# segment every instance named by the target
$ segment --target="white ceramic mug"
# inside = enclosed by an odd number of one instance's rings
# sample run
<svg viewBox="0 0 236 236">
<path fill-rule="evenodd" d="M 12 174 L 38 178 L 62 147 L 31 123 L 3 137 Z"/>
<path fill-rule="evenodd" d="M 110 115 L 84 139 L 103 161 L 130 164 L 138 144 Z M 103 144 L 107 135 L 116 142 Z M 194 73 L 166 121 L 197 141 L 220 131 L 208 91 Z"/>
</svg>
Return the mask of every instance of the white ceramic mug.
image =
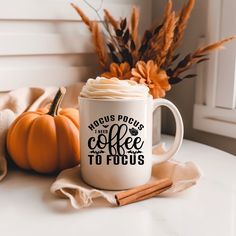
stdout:
<svg viewBox="0 0 236 236">
<path fill-rule="evenodd" d="M 150 179 L 153 161 L 159 163 L 166 161 L 173 157 L 180 148 L 183 138 L 183 124 L 181 116 L 175 105 L 166 99 L 153 99 L 150 95 L 146 98 L 136 99 L 95 99 L 79 97 L 80 122 L 81 158 L 81 174 L 84 181 L 88 184 L 97 188 L 111 190 L 118 190 L 127 189 L 144 184 Z M 153 159 L 152 148 L 152 123 L 153 111 L 159 106 L 166 106 L 171 110 L 174 116 L 176 124 L 176 133 L 174 142 L 171 148 L 165 153 L 161 155 L 156 155 Z"/>
</svg>

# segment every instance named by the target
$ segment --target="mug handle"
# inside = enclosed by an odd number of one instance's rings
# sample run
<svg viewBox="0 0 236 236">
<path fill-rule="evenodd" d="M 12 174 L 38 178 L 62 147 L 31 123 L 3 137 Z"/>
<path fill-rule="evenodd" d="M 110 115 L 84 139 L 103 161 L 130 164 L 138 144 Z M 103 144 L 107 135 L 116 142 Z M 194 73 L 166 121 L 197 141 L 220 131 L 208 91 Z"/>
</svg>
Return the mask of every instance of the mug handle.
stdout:
<svg viewBox="0 0 236 236">
<path fill-rule="evenodd" d="M 183 140 L 184 130 L 182 118 L 179 111 L 175 105 L 171 102 L 165 99 L 159 99 L 161 98 L 157 99 L 154 99 L 153 102 L 153 112 L 159 107 L 161 106 L 165 106 L 170 109 L 174 116 L 176 124 L 176 132 L 174 142 L 172 146 L 168 151 L 164 153 L 159 155 L 153 154 L 153 164 L 159 164 L 168 160 L 172 158 L 178 151 L 181 146 Z"/>
</svg>

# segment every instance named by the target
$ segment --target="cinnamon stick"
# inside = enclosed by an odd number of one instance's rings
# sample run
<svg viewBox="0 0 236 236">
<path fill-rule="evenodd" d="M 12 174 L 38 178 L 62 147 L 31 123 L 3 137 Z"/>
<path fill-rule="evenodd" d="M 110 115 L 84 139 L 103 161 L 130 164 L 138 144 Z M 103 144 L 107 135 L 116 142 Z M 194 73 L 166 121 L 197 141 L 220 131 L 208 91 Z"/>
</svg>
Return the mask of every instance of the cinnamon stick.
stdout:
<svg viewBox="0 0 236 236">
<path fill-rule="evenodd" d="M 115 196 L 117 203 L 118 206 L 121 206 L 133 203 L 139 201 L 143 200 L 156 196 L 162 192 L 163 192 L 172 186 L 172 181 L 169 179 L 161 179 L 163 180 L 158 180 L 152 183 L 145 184 L 141 186 L 136 187 L 132 189 L 126 190 L 128 191 L 123 191 L 115 195 Z"/>
</svg>

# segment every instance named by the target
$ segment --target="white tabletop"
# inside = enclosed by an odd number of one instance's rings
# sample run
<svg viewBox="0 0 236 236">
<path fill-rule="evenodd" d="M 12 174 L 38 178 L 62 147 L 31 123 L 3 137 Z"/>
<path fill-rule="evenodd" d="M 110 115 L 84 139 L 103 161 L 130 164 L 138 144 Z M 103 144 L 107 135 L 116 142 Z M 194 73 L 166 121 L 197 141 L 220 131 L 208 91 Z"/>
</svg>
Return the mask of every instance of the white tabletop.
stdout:
<svg viewBox="0 0 236 236">
<path fill-rule="evenodd" d="M 200 166 L 204 174 L 198 185 L 182 193 L 170 198 L 155 198 L 134 204 L 122 207 L 112 207 L 100 200 L 92 207 L 81 210 L 75 210 L 70 207 L 67 200 L 57 199 L 52 196 L 48 190 L 54 178 L 34 175 L 18 171 L 11 171 L 3 182 L 0 183 L 0 236 L 27 236 L 58 235 L 81 236 L 93 235 L 116 236 L 192 236 L 236 236 L 236 157 L 216 149 L 191 141 L 185 140 L 181 149 L 176 158 L 181 161 L 193 161 Z M 171 138 L 165 135 L 166 142 L 170 142 Z"/>
</svg>

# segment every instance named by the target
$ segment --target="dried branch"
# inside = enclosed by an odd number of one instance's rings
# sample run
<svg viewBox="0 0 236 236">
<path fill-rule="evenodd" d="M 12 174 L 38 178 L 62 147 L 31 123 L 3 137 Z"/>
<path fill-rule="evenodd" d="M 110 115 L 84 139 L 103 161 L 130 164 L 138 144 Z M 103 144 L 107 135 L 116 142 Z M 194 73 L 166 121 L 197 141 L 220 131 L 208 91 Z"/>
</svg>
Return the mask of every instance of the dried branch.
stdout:
<svg viewBox="0 0 236 236">
<path fill-rule="evenodd" d="M 79 7 L 72 3 L 70 3 L 71 5 L 76 11 L 80 16 L 83 22 L 87 25 L 88 29 L 92 32 L 92 27 L 91 29 L 92 23 L 92 22 L 84 13 Z"/>
<path fill-rule="evenodd" d="M 105 22 L 106 20 L 108 24 L 111 24 L 115 31 L 116 30 L 118 29 L 118 21 L 114 19 L 112 15 L 110 14 L 108 10 L 104 9 L 104 16 Z"/>
<path fill-rule="evenodd" d="M 108 59 L 108 55 L 105 46 L 105 41 L 104 37 L 99 28 L 98 22 L 94 21 L 91 26 L 92 31 L 92 35 L 95 47 L 95 49 L 97 53 L 99 60 L 100 65 L 104 68 L 107 68 Z"/>
<path fill-rule="evenodd" d="M 132 39 L 131 34 L 130 36 L 130 31 L 128 27 L 127 20 L 125 17 L 123 20 L 122 18 L 119 24 L 119 28 L 116 31 L 116 39 L 118 43 L 120 50 L 119 52 L 122 58 L 122 61 L 120 62 L 128 62 L 131 67 L 133 66 L 133 62 L 134 62 L 132 55 L 130 44 L 130 42 Z"/>
<path fill-rule="evenodd" d="M 137 7 L 133 7 L 133 9 L 131 15 L 131 27 L 130 25 L 131 35 L 133 40 L 136 47 L 138 47 L 139 42 L 138 37 L 138 29 L 140 16 L 140 12 L 138 8 Z"/>
<path fill-rule="evenodd" d="M 194 53 L 194 55 L 197 55 L 206 54 L 213 51 L 218 49 L 222 49 L 224 48 L 223 46 L 224 44 L 233 40 L 236 39 L 236 35 L 231 37 L 230 37 L 209 45 L 208 46 L 197 49 Z"/>
<path fill-rule="evenodd" d="M 189 54 L 186 56 L 185 56 L 183 60 L 181 60 L 175 68 L 174 70 L 169 69 L 168 72 L 168 74 L 171 78 L 171 80 L 175 79 L 176 77 L 179 81 L 179 75 L 188 70 L 195 64 L 204 62 L 204 61 L 208 60 L 207 55 L 212 52 L 219 49 L 222 49 L 224 44 L 236 39 L 236 36 L 232 36 L 232 37 L 227 38 L 217 42 L 209 45 L 205 47 L 201 47 L 191 54 Z"/>
<path fill-rule="evenodd" d="M 192 11 L 195 4 L 195 0 L 189 0 L 187 4 L 183 6 L 182 10 L 180 12 L 178 21 L 176 26 L 174 38 L 172 45 L 171 45 L 168 57 L 166 64 L 167 64 L 166 66 L 170 65 L 172 63 L 175 50 L 179 47 L 182 41 L 184 34 L 186 28 Z"/>
<path fill-rule="evenodd" d="M 183 38 L 184 34 L 186 28 L 192 11 L 195 4 L 195 0 L 189 0 L 186 6 L 185 4 L 180 13 L 179 20 L 176 29 L 175 38 L 173 46 L 174 50 L 179 46 Z"/>
<path fill-rule="evenodd" d="M 173 4 L 172 0 L 168 0 L 168 2 L 165 7 L 164 17 L 163 20 L 163 24 L 165 22 L 172 12 Z"/>
<path fill-rule="evenodd" d="M 174 36 L 174 32 L 176 24 L 176 19 L 175 14 L 173 11 L 167 19 L 162 28 L 157 39 L 157 52 L 155 60 L 158 66 L 160 67 L 165 63 L 167 55 L 168 55 L 169 51 L 170 48 L 173 41 Z"/>
<path fill-rule="evenodd" d="M 149 42 L 146 45 L 146 50 L 143 54 L 142 58 L 146 61 L 151 59 L 155 61 L 160 68 L 165 62 L 171 46 L 173 41 L 176 24 L 177 19 L 174 10 L 172 13 L 172 3 L 173 2 L 169 1 L 166 7 L 166 9 L 164 15 L 164 19 L 162 25 L 159 26 L 155 28 L 154 29 L 150 36 Z"/>
</svg>

